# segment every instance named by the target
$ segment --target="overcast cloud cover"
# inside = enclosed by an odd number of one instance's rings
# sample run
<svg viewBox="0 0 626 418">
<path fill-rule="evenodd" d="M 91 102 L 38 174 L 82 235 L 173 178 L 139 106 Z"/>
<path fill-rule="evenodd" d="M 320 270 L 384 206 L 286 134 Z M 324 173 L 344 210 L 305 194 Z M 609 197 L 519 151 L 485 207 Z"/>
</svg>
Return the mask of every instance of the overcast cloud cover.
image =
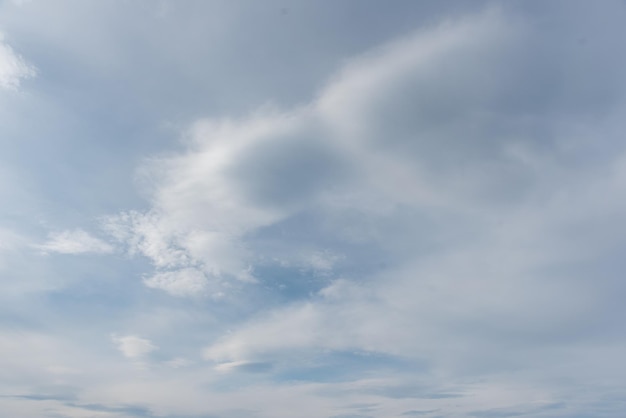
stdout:
<svg viewBox="0 0 626 418">
<path fill-rule="evenodd" d="M 626 416 L 626 283 L 624 279 L 626 240 L 626 3 L 622 1 L 289 1 L 4 1 L 0 10 L 0 415 L 18 418 L 186 418 L 619 417 Z"/>
</svg>

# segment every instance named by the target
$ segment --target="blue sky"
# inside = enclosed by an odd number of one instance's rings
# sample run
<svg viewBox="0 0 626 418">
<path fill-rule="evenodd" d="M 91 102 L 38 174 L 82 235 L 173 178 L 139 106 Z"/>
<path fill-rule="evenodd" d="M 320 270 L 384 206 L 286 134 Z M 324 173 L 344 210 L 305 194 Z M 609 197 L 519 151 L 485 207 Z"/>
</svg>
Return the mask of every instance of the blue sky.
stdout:
<svg viewBox="0 0 626 418">
<path fill-rule="evenodd" d="M 623 251 L 626 247 L 626 118 L 625 2 L 621 1 L 334 1 L 134 1 L 4 0 L 0 8 L 0 415 L 21 418 L 259 418 L 522 417 L 557 418 L 625 416 L 626 412 L 626 313 Z"/>
</svg>

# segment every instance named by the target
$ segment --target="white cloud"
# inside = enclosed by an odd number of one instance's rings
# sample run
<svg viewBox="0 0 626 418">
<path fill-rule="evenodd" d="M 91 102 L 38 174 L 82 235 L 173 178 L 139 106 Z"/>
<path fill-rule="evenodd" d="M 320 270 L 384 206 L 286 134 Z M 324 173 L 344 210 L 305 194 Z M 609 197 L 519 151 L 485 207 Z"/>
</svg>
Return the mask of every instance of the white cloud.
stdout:
<svg viewBox="0 0 626 418">
<path fill-rule="evenodd" d="M 175 358 L 165 362 L 165 365 L 169 367 L 177 369 L 187 367 L 193 364 L 194 363 L 189 360 L 181 357 L 176 357 L 178 358 Z"/>
<path fill-rule="evenodd" d="M 250 360 L 255 360 L 254 355 L 261 354 L 277 350 L 296 349 L 313 349 L 325 344 L 333 344 L 332 340 L 321 343 L 321 340 L 328 336 L 323 330 L 324 313 L 320 311 L 320 307 L 313 304 L 308 303 L 302 306 L 277 310 L 265 318 L 260 318 L 244 327 L 237 332 L 227 336 L 223 339 L 205 350 L 204 354 L 205 358 L 219 363 L 236 365 Z"/>
<path fill-rule="evenodd" d="M 194 126 L 191 134 L 196 142 L 192 151 L 173 158 L 153 161 L 148 169 L 153 177 L 158 179 L 153 199 L 153 209 L 146 213 L 131 212 L 108 218 L 104 228 L 129 245 L 131 252 L 137 252 L 150 258 L 157 268 L 199 268 L 211 277 L 229 277 L 244 281 L 255 281 L 249 266 L 262 254 L 244 242 L 244 236 L 260 228 L 272 225 L 292 215 L 313 201 L 315 197 L 332 179 L 333 171 L 340 169 L 331 145 L 322 140 L 311 143 L 308 139 L 311 134 L 305 130 L 307 114 L 264 114 L 247 121 L 235 122 L 226 121 L 218 123 L 202 122 Z M 314 171 L 298 174 L 297 169 L 307 167 Z M 323 177 L 316 172 L 317 168 L 329 171 Z M 311 260 L 319 269 L 320 257 Z M 283 258 L 293 257 L 286 253 Z"/>
<path fill-rule="evenodd" d="M 227 373 L 245 365 L 250 364 L 249 362 L 241 361 L 236 361 L 234 362 L 226 362 L 220 363 L 215 366 L 215 370 L 222 373 Z"/>
<path fill-rule="evenodd" d="M 150 341 L 150 340 L 133 335 L 122 336 L 112 335 L 111 338 L 116 345 L 118 350 L 127 358 L 137 360 L 142 359 L 152 352 L 159 348 Z"/>
<path fill-rule="evenodd" d="M 179 155 L 152 160 L 144 171 L 154 182 L 150 211 L 125 213 L 109 219 L 109 229 L 132 250 L 149 258 L 158 271 L 143 283 L 179 297 L 229 291 L 224 284 L 233 279 L 251 280 L 256 267 L 305 266 L 333 279 L 339 266 L 347 280 L 335 282 L 325 289 L 312 287 L 310 294 L 321 291 L 321 298 L 265 310 L 206 347 L 205 356 L 223 368 L 268 359 L 281 362 L 287 352 L 319 350 L 367 350 L 415 360 L 425 359 L 444 373 L 455 373 L 469 363 L 485 369 L 507 368 L 517 360 L 499 353 L 508 340 L 520 339 L 520 346 L 544 346 L 550 338 L 565 339 L 588 332 L 575 326 L 595 314 L 595 299 L 605 298 L 581 277 L 573 282 L 549 277 L 548 270 L 563 270 L 582 259 L 585 245 L 567 238 L 568 232 L 593 221 L 610 206 L 623 208 L 617 180 L 607 185 L 606 173 L 590 173 L 575 163 L 596 141 L 569 122 L 585 114 L 584 76 L 569 78 L 558 88 L 568 92 L 567 98 L 545 96 L 542 87 L 555 67 L 563 69 L 570 56 L 540 61 L 532 79 L 524 63 L 537 61 L 528 47 L 539 37 L 526 23 L 495 10 L 451 22 L 408 36 L 354 60 L 309 105 L 285 112 L 264 109 L 247 119 L 197 122 L 187 134 L 188 149 Z M 620 217 L 615 211 L 603 225 L 598 241 L 603 241 Z M 616 196 L 605 209 L 598 195 Z"/>
<path fill-rule="evenodd" d="M 616 300 L 610 293 L 623 287 L 615 274 L 606 272 L 606 255 L 623 246 L 623 148 L 611 155 L 601 153 L 596 131 L 609 149 L 619 141 L 621 103 L 605 98 L 605 119 L 579 123 L 593 110 L 584 91 L 585 75 L 573 75 L 557 87 L 569 93 L 566 99 L 542 94 L 543 83 L 556 66 L 562 71 L 572 57 L 565 55 L 540 64 L 534 79 L 509 51 L 523 51 L 536 37 L 522 21 L 509 21 L 506 15 L 491 12 L 409 37 L 352 62 L 312 106 L 291 115 L 302 123 L 299 137 L 314 141 L 309 132 L 321 132 L 333 139 L 327 149 L 350 168 L 333 176 L 332 184 L 319 183 L 321 188 L 305 196 L 309 219 L 295 205 L 256 200 L 245 188 L 230 187 L 234 196 L 253 207 L 283 209 L 282 215 L 267 224 L 242 224 L 241 240 L 258 255 L 293 260 L 300 251 L 331 241 L 333 250 L 372 268 L 356 269 L 318 292 L 320 296 L 263 311 L 206 347 L 205 357 L 218 363 L 217 369 L 230 371 L 250 362 L 271 362 L 291 369 L 316 353 L 369 351 L 427 364 L 428 368 L 457 382 L 465 376 L 481 376 L 489 381 L 488 388 L 471 387 L 493 406 L 498 392 L 493 375 L 506 376 L 501 383 L 529 390 L 545 376 L 599 375 L 583 366 L 576 372 L 563 370 L 593 356 L 587 339 L 600 328 L 610 331 L 614 308 L 603 308 L 601 301 Z M 354 242 L 372 245 L 374 257 L 393 260 L 384 268 L 349 246 Z M 273 190 L 281 181 L 257 176 L 247 179 L 254 189 Z M 601 166 L 580 164 L 592 149 L 603 162 Z M 231 167 L 247 161 L 243 150 L 231 154 Z M 555 350 L 570 350 L 576 345 L 581 350 L 566 359 L 555 356 Z M 548 398 L 576 388 L 544 387 Z M 298 234 L 302 225 L 290 220 L 299 216 L 315 225 Z M 507 371 L 525 369 L 525 378 L 515 382 Z M 516 409 L 516 398 L 510 397 L 500 407 Z M 271 141 L 262 135 L 258 142 L 271 148 Z M 611 353 L 624 343 L 605 344 Z M 603 359 L 595 358 L 596 366 L 606 371 Z M 222 185 L 237 185 L 225 176 Z M 481 406 L 464 404 L 465 412 Z M 263 161 L 261 144 L 255 154 Z M 617 256 L 608 263 L 621 266 Z M 316 120 L 316 128 L 303 121 Z M 273 170 L 270 160 L 262 167 Z M 524 96 L 530 88 L 534 98 Z"/>
<path fill-rule="evenodd" d="M 152 160 L 145 169 L 146 177 L 154 179 L 151 210 L 144 213 L 131 212 L 108 218 L 106 227 L 132 250 L 149 257 L 157 268 L 178 269 L 197 268 L 210 277 L 254 281 L 252 266 L 270 259 L 285 265 L 301 265 L 330 275 L 338 261 L 350 257 L 341 248 L 358 240 L 374 246 L 388 246 L 388 236 L 399 204 L 416 211 L 425 206 L 461 212 L 455 205 L 476 205 L 476 195 L 494 195 L 510 181 L 529 182 L 535 174 L 520 162 L 504 157 L 499 146 L 488 152 L 498 133 L 489 131 L 497 118 L 506 121 L 506 115 L 494 115 L 485 120 L 474 150 L 468 153 L 458 137 L 473 129 L 464 125 L 482 117 L 475 112 L 489 114 L 498 99 L 497 90 L 483 74 L 508 66 L 500 61 L 510 48 L 520 42 L 522 30 L 495 11 L 410 36 L 353 63 L 309 105 L 287 112 L 266 109 L 245 120 L 199 121 L 189 132 L 189 150 L 179 155 Z M 271 233 L 295 226 L 297 217 L 312 215 L 317 223 L 312 233 L 292 231 L 292 237 Z M 450 129 L 428 115 L 435 111 L 434 100 L 455 118 Z M 464 162 L 462 176 L 449 169 L 459 158 Z M 328 249 L 324 240 L 339 240 L 340 247 Z M 460 55 L 469 58 L 462 69 L 456 67 Z M 462 93 L 473 103 L 462 103 L 454 96 Z M 412 239 L 410 223 L 403 239 Z M 488 163 L 483 165 L 482 154 L 487 154 Z M 407 112 L 406 106 L 414 106 L 415 112 Z M 448 83 L 459 83 L 458 89 Z"/>
<path fill-rule="evenodd" d="M 196 269 L 189 268 L 184 269 L 157 273 L 151 277 L 144 280 L 144 284 L 148 287 L 163 290 L 175 296 L 205 296 L 210 288 L 210 284 L 208 280 L 202 272 Z"/>
<path fill-rule="evenodd" d="M 45 252 L 65 254 L 80 254 L 89 253 L 106 254 L 111 253 L 115 250 L 111 245 L 106 242 L 94 237 L 85 231 L 80 229 L 64 231 L 57 233 L 51 234 L 48 241 L 38 246 L 39 249 Z"/>
<path fill-rule="evenodd" d="M 29 64 L 8 45 L 4 40 L 4 35 L 0 32 L 0 88 L 11 90 L 16 90 L 20 85 L 21 80 L 35 76 L 36 72 L 35 68 Z"/>
</svg>

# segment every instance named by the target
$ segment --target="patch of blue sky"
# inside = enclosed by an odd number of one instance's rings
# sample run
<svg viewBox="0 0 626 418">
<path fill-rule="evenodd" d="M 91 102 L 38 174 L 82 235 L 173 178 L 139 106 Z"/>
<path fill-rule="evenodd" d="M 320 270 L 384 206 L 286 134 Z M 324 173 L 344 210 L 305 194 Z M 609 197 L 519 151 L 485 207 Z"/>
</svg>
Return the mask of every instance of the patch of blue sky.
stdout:
<svg viewBox="0 0 626 418">
<path fill-rule="evenodd" d="M 259 266 L 254 269 L 254 273 L 259 282 L 255 285 L 254 294 L 261 298 L 260 303 L 266 303 L 271 300 L 274 303 L 294 302 L 300 299 L 307 299 L 316 296 L 318 292 L 329 284 L 332 279 L 324 275 L 319 275 L 307 268 L 295 267 L 288 268 L 274 265 L 268 266 Z"/>
</svg>

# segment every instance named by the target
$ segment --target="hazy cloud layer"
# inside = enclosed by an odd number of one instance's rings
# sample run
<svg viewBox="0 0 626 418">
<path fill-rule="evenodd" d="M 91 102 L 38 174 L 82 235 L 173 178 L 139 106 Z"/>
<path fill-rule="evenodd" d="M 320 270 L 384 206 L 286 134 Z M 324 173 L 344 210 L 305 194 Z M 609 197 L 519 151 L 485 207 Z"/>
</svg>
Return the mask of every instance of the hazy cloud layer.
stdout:
<svg viewBox="0 0 626 418">
<path fill-rule="evenodd" d="M 121 24 L 115 35 L 94 24 L 83 41 L 74 41 L 58 24 L 71 18 L 61 11 L 43 31 L 57 34 L 53 43 L 85 72 L 85 80 L 67 84 L 76 92 L 80 83 L 100 86 L 95 102 L 122 101 L 125 93 L 110 91 L 105 77 L 128 77 L 128 87 L 150 106 L 133 101 L 126 117 L 107 115 L 118 124 L 106 132 L 135 138 L 126 155 L 114 156 L 126 147 L 116 142 L 94 164 L 100 168 L 116 162 L 134 169 L 133 179 L 108 174 L 93 183 L 118 185 L 119 203 L 108 202 L 117 193 L 56 186 L 58 198 L 37 192 L 45 182 L 35 179 L 30 187 L 0 189 L 7 196 L 34 195 L 33 222 L 26 223 L 23 212 L 11 209 L 0 225 L 0 273 L 11 296 L 0 313 L 1 403 L 13 416 L 144 417 L 419 417 L 613 417 L 624 413 L 624 347 L 623 267 L 626 149 L 622 144 L 626 60 L 622 53 L 624 4 L 616 1 L 592 7 L 582 2 L 477 4 L 471 11 L 452 1 L 418 6 L 402 2 L 393 7 L 354 2 L 354 19 L 342 33 L 330 19 L 317 51 L 304 41 L 309 30 L 324 28 L 330 6 L 298 2 L 289 7 L 268 2 L 266 7 L 166 2 L 127 4 L 126 15 L 107 6 L 80 6 L 78 13 Z M 7 26 L 19 33 L 39 70 L 32 107 L 41 109 L 70 71 L 35 47 L 28 28 L 49 8 L 32 1 L 12 10 Z M 141 134 L 157 127 L 177 144 L 139 145 Z M 321 66 L 300 73 L 276 60 L 292 51 L 304 62 Z M 199 69 L 214 58 L 216 67 L 205 75 L 186 61 L 197 52 Z M 77 96 L 57 103 L 69 114 L 80 114 Z M 88 124 L 105 128 L 106 116 L 94 107 Z M 220 112 L 210 103 L 230 89 L 233 96 Z M 89 41 L 103 52 L 92 62 L 83 57 Z M 181 104 L 178 110 L 165 99 L 164 83 Z M 6 173 L 27 178 L 20 164 L 11 164 Z M 241 45 L 250 45 L 251 56 L 231 55 Z M 356 17 L 374 18 L 373 35 Z M 189 86 L 196 84 L 208 101 L 205 106 Z M 231 63 L 232 75 L 221 67 L 219 57 Z M 141 199 L 128 197 L 130 184 L 139 191 Z M 277 87 L 282 76 L 294 93 Z M 76 214 L 55 214 L 64 204 Z M 275 40 L 282 31 L 299 38 Z M 235 28 L 258 36 L 234 35 Z M 25 277 L 18 287 L 10 279 Z"/>
<path fill-rule="evenodd" d="M 50 236 L 48 241 L 38 246 L 38 248 L 45 252 L 51 252 L 65 254 L 100 253 L 110 253 L 114 250 L 111 245 L 99 239 L 92 236 L 85 231 L 78 229 L 71 231 L 65 231 L 53 234 Z"/>
</svg>

